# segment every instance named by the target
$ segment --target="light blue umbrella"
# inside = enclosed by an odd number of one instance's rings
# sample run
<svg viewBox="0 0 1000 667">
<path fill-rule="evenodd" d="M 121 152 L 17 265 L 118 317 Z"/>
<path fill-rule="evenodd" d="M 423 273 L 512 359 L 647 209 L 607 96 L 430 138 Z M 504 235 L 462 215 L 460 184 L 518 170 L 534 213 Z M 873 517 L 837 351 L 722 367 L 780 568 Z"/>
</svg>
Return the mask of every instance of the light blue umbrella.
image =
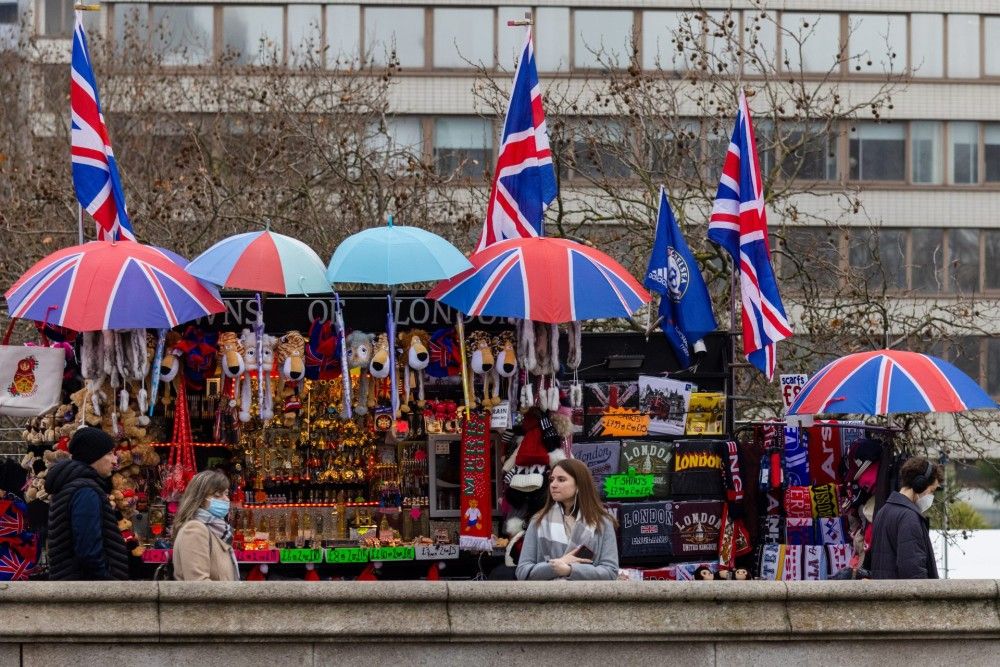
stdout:
<svg viewBox="0 0 1000 667">
<path fill-rule="evenodd" d="M 332 283 L 357 283 L 392 286 L 407 283 L 436 281 L 451 277 L 472 267 L 469 261 L 456 247 L 440 236 L 416 227 L 393 225 L 391 215 L 387 225 L 361 231 L 345 239 L 336 249 L 327 268 L 327 279 Z"/>
<path fill-rule="evenodd" d="M 444 280 L 473 267 L 468 259 L 456 248 L 442 237 L 416 227 L 394 225 L 390 214 L 386 226 L 364 230 L 345 239 L 336 249 L 327 268 L 327 279 L 332 283 L 359 283 L 394 287 L 388 299 L 387 330 L 390 348 L 389 356 L 393 417 L 398 416 L 399 408 L 396 378 L 394 307 L 395 286 L 400 284 Z"/>
</svg>

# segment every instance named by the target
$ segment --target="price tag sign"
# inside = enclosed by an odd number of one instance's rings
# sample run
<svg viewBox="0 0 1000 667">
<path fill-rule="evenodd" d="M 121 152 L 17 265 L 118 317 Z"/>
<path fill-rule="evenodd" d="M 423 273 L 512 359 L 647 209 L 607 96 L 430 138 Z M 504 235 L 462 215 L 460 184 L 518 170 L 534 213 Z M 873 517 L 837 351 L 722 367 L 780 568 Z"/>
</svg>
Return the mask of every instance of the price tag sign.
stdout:
<svg viewBox="0 0 1000 667">
<path fill-rule="evenodd" d="M 364 563 L 368 561 L 368 549 L 358 548 L 332 548 L 326 550 L 326 562 L 343 564 L 346 563 Z"/>
<path fill-rule="evenodd" d="M 808 380 L 808 375 L 804 374 L 783 374 L 779 376 L 780 382 L 783 402 L 786 414 Z"/>
<path fill-rule="evenodd" d="M 372 548 L 369 552 L 369 560 L 374 561 L 401 561 L 414 560 L 415 556 L 415 551 L 413 546 L 398 546 L 396 547 L 382 547 Z"/>
<path fill-rule="evenodd" d="M 236 560 L 243 563 L 276 563 L 280 562 L 280 551 L 276 549 L 265 549 L 263 550 L 235 550 Z"/>
<path fill-rule="evenodd" d="M 654 486 L 654 474 L 637 474 L 634 468 L 630 467 L 626 473 L 610 475 L 605 478 L 604 486 L 606 495 L 609 499 L 616 498 L 643 498 L 652 495 Z"/>
<path fill-rule="evenodd" d="M 492 408 L 490 414 L 490 423 L 491 429 L 498 429 L 502 430 L 508 428 L 510 424 L 510 402 L 505 402 Z"/>
<path fill-rule="evenodd" d="M 172 550 L 168 549 L 147 549 L 143 552 L 142 559 L 143 562 L 148 563 L 162 564 L 170 561 L 172 553 Z"/>
<path fill-rule="evenodd" d="M 436 560 L 457 559 L 459 556 L 459 546 L 454 544 L 445 544 L 443 545 L 418 545 L 414 547 L 416 560 Z"/>
<path fill-rule="evenodd" d="M 322 563 L 324 559 L 324 550 L 320 548 L 288 548 L 280 550 L 280 563 Z"/>
<path fill-rule="evenodd" d="M 444 455 L 448 455 L 451 450 L 451 442 L 446 440 L 444 441 L 435 441 L 435 454 Z"/>
</svg>

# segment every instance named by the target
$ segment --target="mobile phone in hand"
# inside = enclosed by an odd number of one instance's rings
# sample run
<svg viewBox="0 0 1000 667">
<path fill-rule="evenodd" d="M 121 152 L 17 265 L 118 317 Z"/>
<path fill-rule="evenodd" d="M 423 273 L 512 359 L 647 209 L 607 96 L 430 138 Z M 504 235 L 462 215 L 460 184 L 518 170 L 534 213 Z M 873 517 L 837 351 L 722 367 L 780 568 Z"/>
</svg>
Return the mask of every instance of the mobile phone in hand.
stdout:
<svg viewBox="0 0 1000 667">
<path fill-rule="evenodd" d="M 589 547 L 585 546 L 581 546 L 575 555 L 579 558 L 584 559 L 589 559 L 593 560 L 594 556 L 593 551 Z"/>
</svg>

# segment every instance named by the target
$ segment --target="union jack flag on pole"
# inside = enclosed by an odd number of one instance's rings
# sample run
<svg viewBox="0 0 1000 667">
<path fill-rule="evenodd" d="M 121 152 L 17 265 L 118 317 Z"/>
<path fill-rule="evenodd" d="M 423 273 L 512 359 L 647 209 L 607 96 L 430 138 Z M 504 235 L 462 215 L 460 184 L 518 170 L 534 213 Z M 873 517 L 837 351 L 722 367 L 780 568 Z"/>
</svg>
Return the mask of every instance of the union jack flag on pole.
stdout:
<svg viewBox="0 0 1000 667">
<path fill-rule="evenodd" d="M 749 362 L 764 373 L 770 382 L 773 377 L 776 365 L 776 343 L 793 335 L 781 301 L 775 274 L 771 264 L 762 180 L 752 123 L 745 95 L 741 90 L 735 126 L 724 164 L 708 229 L 708 238 L 729 251 L 740 277 L 744 352 Z"/>
<path fill-rule="evenodd" d="M 122 186 L 100 105 L 97 86 L 90 60 L 81 12 L 77 10 L 71 64 L 71 148 L 73 181 L 79 204 L 95 219 L 97 226 L 97 238 L 101 240 L 136 240 L 127 214 Z"/>
<path fill-rule="evenodd" d="M 501 140 L 495 172 L 482 233 L 476 248 L 477 252 L 496 242 L 512 238 L 542 236 L 543 232 L 543 217 L 545 209 L 557 196 L 557 188 L 536 66 L 530 26 L 527 31 L 524 47 L 517 67 Z"/>
</svg>

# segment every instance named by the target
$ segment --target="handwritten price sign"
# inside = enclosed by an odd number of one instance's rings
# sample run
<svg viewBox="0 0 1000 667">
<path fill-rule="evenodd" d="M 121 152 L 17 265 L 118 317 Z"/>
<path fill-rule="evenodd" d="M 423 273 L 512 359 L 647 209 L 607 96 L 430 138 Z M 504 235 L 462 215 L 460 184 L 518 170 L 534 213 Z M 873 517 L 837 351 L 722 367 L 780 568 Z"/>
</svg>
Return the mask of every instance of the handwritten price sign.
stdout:
<svg viewBox="0 0 1000 667">
<path fill-rule="evenodd" d="M 146 549 L 142 555 L 143 562 L 148 563 L 162 564 L 170 561 L 172 553 L 172 550 L 168 549 Z"/>
<path fill-rule="evenodd" d="M 786 413 L 795 400 L 808 380 L 808 376 L 804 374 L 792 374 L 784 375 L 780 375 L 780 381 L 784 406 Z"/>
<path fill-rule="evenodd" d="M 280 551 L 277 549 L 265 549 L 263 550 L 236 550 L 235 554 L 238 562 L 247 563 L 276 563 L 280 562 Z"/>
<path fill-rule="evenodd" d="M 369 559 L 372 561 L 399 561 L 414 560 L 415 554 L 413 546 L 399 546 L 397 547 L 380 547 L 371 549 L 369 553 Z"/>
<path fill-rule="evenodd" d="M 368 561 L 368 549 L 356 548 L 332 548 L 327 550 L 326 555 L 326 559 L 328 563 L 336 563 L 340 564 L 349 563 L 364 563 Z"/>
<path fill-rule="evenodd" d="M 414 547 L 416 560 L 434 560 L 457 559 L 459 556 L 459 546 L 452 544 L 446 544 L 444 545 L 419 545 Z"/>
<path fill-rule="evenodd" d="M 280 550 L 280 561 L 283 563 L 322 563 L 324 558 L 324 550 L 320 548 L 314 548 L 310 549 L 304 548 L 288 548 Z"/>
</svg>

